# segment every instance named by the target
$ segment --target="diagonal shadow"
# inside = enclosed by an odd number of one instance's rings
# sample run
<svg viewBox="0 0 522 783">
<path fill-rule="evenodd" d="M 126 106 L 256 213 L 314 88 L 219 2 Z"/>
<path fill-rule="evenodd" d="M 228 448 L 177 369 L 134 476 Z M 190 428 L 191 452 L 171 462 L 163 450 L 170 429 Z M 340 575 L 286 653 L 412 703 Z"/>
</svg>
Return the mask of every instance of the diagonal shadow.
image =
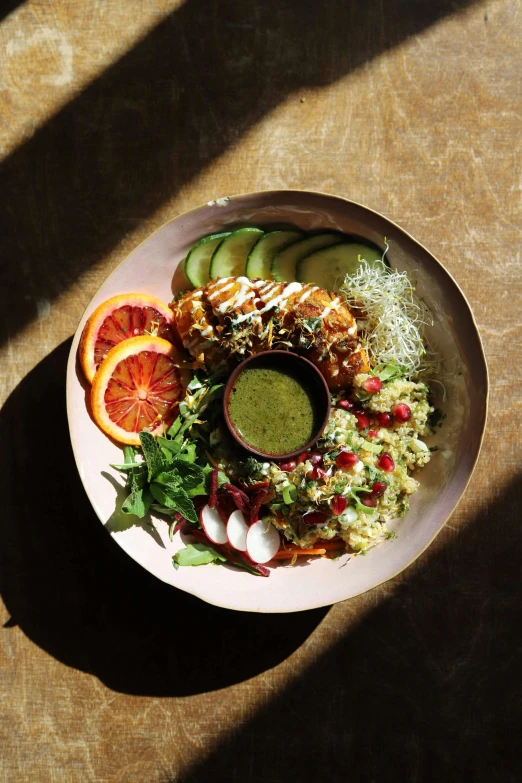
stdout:
<svg viewBox="0 0 522 783">
<path fill-rule="evenodd" d="M 185 774 L 170 778 L 181 783 L 205 783 L 210 779 L 234 783 L 279 783 L 287 781 L 334 783 L 341 781 L 421 781 L 425 783 L 514 783 L 522 779 L 522 757 L 518 746 L 522 719 L 520 694 L 522 662 L 522 588 L 520 577 L 522 473 L 473 522 L 436 555 L 423 556 L 408 571 L 408 578 L 356 627 L 349 630 L 339 642 L 319 657 L 309 669 L 243 726 L 222 741 L 212 754 Z"/>
<path fill-rule="evenodd" d="M 40 300 L 54 300 L 118 244 L 122 237 L 161 206 L 296 90 L 327 85 L 449 14 L 472 4 L 475 0 L 383 0 L 330 0 L 326 5 L 309 0 L 188 0 L 61 110 L 0 165 L 0 192 L 4 196 L 0 214 L 0 284 L 4 294 L 0 340 L 7 341 L 35 317 Z"/>
<path fill-rule="evenodd" d="M 0 22 L 4 19 L 11 13 L 19 6 L 23 4 L 24 0 L 0 0 Z"/>
<path fill-rule="evenodd" d="M 80 483 L 71 449 L 65 410 L 65 369 L 71 340 L 67 340 L 30 372 L 12 394 L 0 413 L 1 466 L 3 509 L 0 518 L 0 592 L 11 617 L 1 633 L 8 634 L 16 624 L 34 642 L 63 663 L 95 675 L 115 691 L 140 695 L 163 696 L 183 696 L 219 689 L 254 676 L 280 663 L 301 645 L 327 613 L 325 608 L 289 617 L 232 612 L 214 607 L 164 584 L 135 563 L 113 541 L 96 518 Z M 38 412 L 44 412 L 46 425 L 41 424 Z"/>
</svg>

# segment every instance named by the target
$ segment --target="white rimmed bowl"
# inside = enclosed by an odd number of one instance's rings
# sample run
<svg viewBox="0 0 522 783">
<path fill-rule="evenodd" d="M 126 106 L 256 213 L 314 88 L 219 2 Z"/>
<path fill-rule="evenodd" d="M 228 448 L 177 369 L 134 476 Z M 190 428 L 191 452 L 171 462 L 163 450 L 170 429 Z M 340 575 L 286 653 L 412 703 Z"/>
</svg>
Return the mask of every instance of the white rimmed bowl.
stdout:
<svg viewBox="0 0 522 783">
<path fill-rule="evenodd" d="M 218 606 L 245 611 L 270 612 L 293 612 L 324 606 L 353 597 L 393 577 L 417 558 L 440 531 L 459 501 L 471 477 L 479 453 L 486 421 L 488 388 L 487 369 L 480 338 L 470 307 L 456 282 L 437 259 L 396 224 L 368 208 L 339 197 L 304 191 L 267 191 L 221 199 L 177 217 L 153 233 L 112 272 L 90 302 L 80 322 L 72 344 L 67 371 L 67 410 L 72 443 L 79 474 L 96 514 L 122 548 L 141 565 L 163 581 Z M 439 446 L 430 463 L 419 474 L 421 488 L 412 498 L 408 515 L 390 525 L 398 532 L 398 538 L 375 547 L 364 557 L 343 557 L 338 560 L 315 559 L 297 567 L 276 566 L 267 579 L 228 567 L 207 566 L 173 569 L 171 556 L 183 545 L 178 535 L 170 543 L 166 521 L 160 518 L 129 527 L 129 518 L 123 518 L 116 510 L 121 500 L 122 477 L 108 466 L 121 461 L 121 450 L 98 429 L 91 418 L 86 401 L 87 386 L 76 358 L 83 324 L 96 307 L 109 297 L 126 292 L 144 292 L 168 302 L 175 291 L 188 286 L 181 264 L 192 244 L 204 235 L 249 224 L 264 228 L 294 226 L 304 230 L 333 229 L 362 236 L 381 246 L 385 236 L 389 245 L 388 258 L 393 268 L 415 273 L 418 295 L 425 300 L 435 320 L 429 336 L 443 359 L 445 398 L 436 401 L 446 415 L 443 426 L 429 442 Z"/>
</svg>

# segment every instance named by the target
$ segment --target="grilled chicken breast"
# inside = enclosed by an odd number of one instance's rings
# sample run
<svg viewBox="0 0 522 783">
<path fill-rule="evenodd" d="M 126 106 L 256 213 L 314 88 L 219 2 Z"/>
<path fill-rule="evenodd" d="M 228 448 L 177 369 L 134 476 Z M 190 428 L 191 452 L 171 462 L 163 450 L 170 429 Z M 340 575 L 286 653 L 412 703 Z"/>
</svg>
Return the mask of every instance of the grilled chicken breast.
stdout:
<svg viewBox="0 0 522 783">
<path fill-rule="evenodd" d="M 210 372 L 233 365 L 250 355 L 271 348 L 295 350 L 310 359 L 321 371 L 331 390 L 338 390 L 350 387 L 356 374 L 369 370 L 367 357 L 358 340 L 356 321 L 346 302 L 340 296 L 317 287 L 295 282 L 290 284 L 250 279 L 243 277 L 229 277 L 212 281 L 204 287 L 188 292 L 177 301 L 171 303 L 178 335 L 185 349 Z"/>
</svg>

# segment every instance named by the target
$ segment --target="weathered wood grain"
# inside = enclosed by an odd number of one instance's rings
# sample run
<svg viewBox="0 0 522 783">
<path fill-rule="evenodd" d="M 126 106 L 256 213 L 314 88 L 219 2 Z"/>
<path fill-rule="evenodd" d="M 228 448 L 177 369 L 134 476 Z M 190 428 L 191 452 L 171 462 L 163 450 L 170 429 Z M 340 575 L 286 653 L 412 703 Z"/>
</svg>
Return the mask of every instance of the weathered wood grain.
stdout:
<svg viewBox="0 0 522 783">
<path fill-rule="evenodd" d="M 519 450 L 522 328 L 521 261 L 521 0 L 346 2 L 203 2 L 40 2 L 8 3 L 11 13 L 0 19 L 0 207 L 2 507 L 0 538 L 3 629 L 0 635 L 1 781 L 229 781 L 236 783 L 352 779 L 519 781 L 517 722 L 520 718 L 520 552 L 522 484 Z M 394 581 L 333 609 L 286 617 L 244 616 L 209 607 L 154 580 L 120 551 L 97 524 L 73 467 L 64 412 L 64 372 L 69 339 L 89 298 L 116 263 L 162 222 L 217 195 L 293 186 L 341 194 L 381 211 L 407 229 L 441 259 L 468 295 L 484 340 L 491 373 L 492 403 L 482 457 L 464 500 L 430 550 Z"/>
</svg>

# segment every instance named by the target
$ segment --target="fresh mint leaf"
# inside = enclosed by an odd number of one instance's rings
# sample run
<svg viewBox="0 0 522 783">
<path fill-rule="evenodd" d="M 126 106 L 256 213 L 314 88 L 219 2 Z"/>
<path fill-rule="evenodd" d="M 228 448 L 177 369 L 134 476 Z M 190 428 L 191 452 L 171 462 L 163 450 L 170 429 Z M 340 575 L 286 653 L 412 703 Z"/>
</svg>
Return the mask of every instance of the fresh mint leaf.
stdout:
<svg viewBox="0 0 522 783">
<path fill-rule="evenodd" d="M 201 482 L 195 486 L 188 489 L 183 481 L 183 485 L 187 492 L 187 495 L 191 498 L 200 495 L 208 495 L 210 487 L 210 475 L 213 470 L 212 466 L 208 465 L 202 468 L 203 478 Z M 220 485 L 219 480 L 219 473 L 218 476 L 218 488 L 223 483 L 229 482 L 225 474 L 221 474 L 224 478 Z"/>
<path fill-rule="evenodd" d="M 146 482 L 146 477 L 144 473 L 140 473 L 132 475 L 130 493 L 122 505 L 121 509 L 124 514 L 134 515 L 141 519 L 147 514 L 153 501 L 153 498 L 149 489 L 145 486 Z"/>
<path fill-rule="evenodd" d="M 226 558 L 210 546 L 203 543 L 196 543 L 188 545 L 176 553 L 173 557 L 173 566 L 194 566 L 207 564 L 215 562 L 226 562 Z"/>
<path fill-rule="evenodd" d="M 198 519 L 194 506 L 184 489 L 178 486 L 170 486 L 153 482 L 150 486 L 150 490 L 155 500 L 167 509 L 177 511 L 186 519 L 197 525 Z"/>
<path fill-rule="evenodd" d="M 177 440 L 166 437 L 161 436 L 157 436 L 157 441 L 161 448 L 168 451 L 174 455 L 178 454 L 181 448 L 181 444 Z"/>
<path fill-rule="evenodd" d="M 189 488 L 199 485 L 204 479 L 203 469 L 197 465 L 189 463 L 179 458 L 173 462 L 172 469 L 176 471 L 183 481 L 183 485 L 185 488 Z"/>
<path fill-rule="evenodd" d="M 148 471 L 148 481 L 153 480 L 156 475 L 162 471 L 165 465 L 165 461 L 159 445 L 153 435 L 145 430 L 139 433 L 140 440 Z"/>
<path fill-rule="evenodd" d="M 163 471 L 156 476 L 153 483 L 176 488 L 180 486 L 181 482 L 181 478 L 178 473 L 174 470 L 167 470 Z"/>
</svg>

